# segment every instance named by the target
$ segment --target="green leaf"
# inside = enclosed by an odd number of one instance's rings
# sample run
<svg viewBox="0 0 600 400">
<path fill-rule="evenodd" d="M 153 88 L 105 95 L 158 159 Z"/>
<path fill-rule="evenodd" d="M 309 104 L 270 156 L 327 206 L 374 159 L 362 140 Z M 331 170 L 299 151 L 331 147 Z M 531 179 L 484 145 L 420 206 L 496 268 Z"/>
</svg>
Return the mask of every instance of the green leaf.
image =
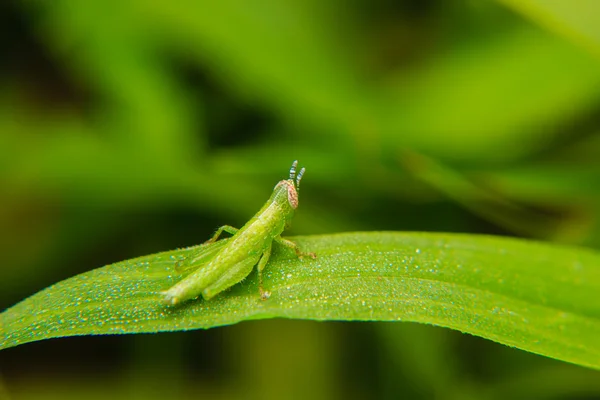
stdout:
<svg viewBox="0 0 600 400">
<path fill-rule="evenodd" d="M 161 40 L 168 40 L 176 47 L 183 49 L 209 68 L 239 95 L 251 99 L 253 103 L 264 103 L 287 118 L 304 123 L 306 119 L 323 124 L 351 129 L 368 118 L 369 103 L 364 99 L 370 95 L 358 80 L 357 63 L 346 50 L 348 37 L 339 13 L 346 11 L 347 7 L 334 7 L 332 14 L 319 2 L 280 2 L 266 1 L 258 5 L 239 0 L 228 0 L 210 3 L 185 0 L 181 2 L 142 3 L 138 11 L 161 31 Z M 329 134 L 333 135 L 338 129 L 328 129 Z"/>
<path fill-rule="evenodd" d="M 480 164 L 512 160 L 535 153 L 560 133 L 548 126 L 561 126 L 584 115 L 594 109 L 600 89 L 600 71 L 597 60 L 569 43 L 542 30 L 528 26 L 520 26 L 503 32 L 492 40 L 475 40 L 458 44 L 452 51 L 440 54 L 434 62 L 412 73 L 401 71 L 385 87 L 389 97 L 381 106 L 383 138 L 394 147 L 399 147 L 401 141 L 413 150 L 463 163 L 476 161 Z"/>
<path fill-rule="evenodd" d="M 460 172 L 456 171 L 444 164 L 426 156 L 412 152 L 404 152 L 402 160 L 404 166 L 414 174 L 414 176 L 434 187 L 449 198 L 462 205 L 474 213 L 495 223 L 509 230 L 527 236 L 541 238 L 554 238 L 559 230 L 557 222 L 552 220 L 550 216 L 535 212 L 513 201 L 508 197 L 504 197 L 482 185 L 470 180 Z"/>
<path fill-rule="evenodd" d="M 600 254 L 591 250 L 498 237 L 460 234 L 371 232 L 293 238 L 303 249 L 317 252 L 319 258 L 299 260 L 288 249 L 276 248 L 265 275 L 265 288 L 273 294 L 267 301 L 260 301 L 255 275 L 210 301 L 194 300 L 175 308 L 163 306 L 159 292 L 174 284 L 180 277 L 174 270 L 175 261 L 187 255 L 193 248 L 166 252 L 125 261 L 87 272 L 56 284 L 34 295 L 2 313 L 0 349 L 33 341 L 63 336 L 171 331 L 215 327 L 252 319 L 279 317 L 321 320 L 412 321 L 448 327 L 539 354 L 590 367 L 600 369 Z"/>
<path fill-rule="evenodd" d="M 561 35 L 568 37 L 573 41 L 586 48 L 597 56 L 600 56 L 600 13 L 598 13 L 598 2 L 595 0 L 580 0 L 576 2 L 569 2 L 562 0 L 500 0 L 500 2 L 505 4 L 551 30 Z"/>
</svg>

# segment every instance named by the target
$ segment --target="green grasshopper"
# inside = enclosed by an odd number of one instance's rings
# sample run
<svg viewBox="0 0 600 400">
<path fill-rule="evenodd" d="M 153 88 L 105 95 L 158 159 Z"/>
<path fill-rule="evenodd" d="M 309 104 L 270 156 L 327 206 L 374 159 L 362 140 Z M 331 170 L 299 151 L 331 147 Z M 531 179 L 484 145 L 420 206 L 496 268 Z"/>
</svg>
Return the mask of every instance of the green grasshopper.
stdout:
<svg viewBox="0 0 600 400">
<path fill-rule="evenodd" d="M 299 203 L 298 196 L 300 182 L 306 168 L 301 169 L 296 176 L 297 160 L 291 166 L 289 179 L 280 181 L 275 187 L 270 198 L 255 216 L 240 229 L 227 225 L 220 227 L 212 237 L 199 248 L 197 252 L 184 261 L 181 267 L 187 270 L 195 267 L 195 271 L 167 290 L 162 293 L 164 302 L 168 305 L 175 305 L 202 295 L 204 299 L 208 300 L 246 278 L 257 264 L 260 296 L 264 301 L 271 295 L 263 289 L 262 272 L 269 259 L 274 241 L 294 250 L 299 258 L 306 256 L 316 258 L 315 253 L 303 253 L 294 242 L 282 238 L 281 234 L 289 224 Z M 233 234 L 231 238 L 216 241 L 223 232 Z"/>
</svg>

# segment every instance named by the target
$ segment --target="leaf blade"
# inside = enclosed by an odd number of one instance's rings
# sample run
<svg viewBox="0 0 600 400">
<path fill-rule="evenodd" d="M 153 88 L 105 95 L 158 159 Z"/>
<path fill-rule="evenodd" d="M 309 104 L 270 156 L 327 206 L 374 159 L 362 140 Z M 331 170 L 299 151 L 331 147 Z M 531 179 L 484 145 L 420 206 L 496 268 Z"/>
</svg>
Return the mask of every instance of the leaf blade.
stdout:
<svg viewBox="0 0 600 400">
<path fill-rule="evenodd" d="M 61 281 L 1 313 L 3 330 L 0 340 L 0 349 L 32 341 L 61 336 L 169 331 L 205 328 L 231 324 L 245 320 L 278 317 L 325 320 L 409 321 L 433 324 L 484 337 L 510 346 L 600 370 L 600 297 L 600 254 L 586 249 L 489 236 L 429 233 L 370 232 L 293 238 L 302 249 L 318 252 L 318 260 L 299 260 L 287 250 L 277 247 L 265 272 L 265 288 L 272 293 L 268 301 L 260 301 L 254 275 L 211 301 L 195 300 L 173 309 L 161 304 L 159 292 L 173 285 L 181 277 L 173 270 L 177 260 L 193 253 L 197 247 L 151 255 L 110 265 Z"/>
</svg>

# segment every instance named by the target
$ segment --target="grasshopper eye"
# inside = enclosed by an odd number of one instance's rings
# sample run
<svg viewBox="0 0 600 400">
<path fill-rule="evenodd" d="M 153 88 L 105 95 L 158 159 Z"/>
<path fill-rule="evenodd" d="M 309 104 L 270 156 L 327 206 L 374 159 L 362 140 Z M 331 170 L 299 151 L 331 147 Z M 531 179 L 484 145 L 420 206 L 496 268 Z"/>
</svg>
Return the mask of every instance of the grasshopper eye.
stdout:
<svg viewBox="0 0 600 400">
<path fill-rule="evenodd" d="M 299 200 L 298 199 L 298 193 L 293 183 L 288 183 L 287 187 L 288 191 L 288 201 L 292 208 L 295 209 L 298 207 Z"/>
</svg>

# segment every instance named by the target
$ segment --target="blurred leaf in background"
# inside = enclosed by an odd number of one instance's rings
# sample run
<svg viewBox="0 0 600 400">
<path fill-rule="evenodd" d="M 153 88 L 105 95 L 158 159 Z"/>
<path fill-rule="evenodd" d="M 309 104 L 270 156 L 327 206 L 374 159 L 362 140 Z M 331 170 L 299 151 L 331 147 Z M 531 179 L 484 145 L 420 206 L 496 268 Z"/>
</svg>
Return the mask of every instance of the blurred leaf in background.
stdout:
<svg viewBox="0 0 600 400">
<path fill-rule="evenodd" d="M 513 235 L 600 247 L 600 6 L 592 0 L 573 3 L 540 0 L 487 2 L 394 0 L 314 1 L 183 1 L 177 2 L 73 0 L 46 2 L 11 0 L 0 5 L 0 55 L 0 250 L 3 256 L 0 297 L 4 307 L 66 277 L 127 258 L 200 243 L 220 224 L 242 225 L 264 202 L 292 159 L 300 159 L 307 169 L 301 206 L 290 234 L 370 230 L 445 231 Z M 3 351 L 0 362 L 6 391 L 15 398 L 187 398 L 193 396 L 224 398 L 513 398 L 597 398 L 600 394 L 597 373 L 438 328 L 400 324 L 317 323 L 279 320 L 248 323 L 215 330 L 173 334 L 75 338 L 39 342 Z"/>
</svg>

